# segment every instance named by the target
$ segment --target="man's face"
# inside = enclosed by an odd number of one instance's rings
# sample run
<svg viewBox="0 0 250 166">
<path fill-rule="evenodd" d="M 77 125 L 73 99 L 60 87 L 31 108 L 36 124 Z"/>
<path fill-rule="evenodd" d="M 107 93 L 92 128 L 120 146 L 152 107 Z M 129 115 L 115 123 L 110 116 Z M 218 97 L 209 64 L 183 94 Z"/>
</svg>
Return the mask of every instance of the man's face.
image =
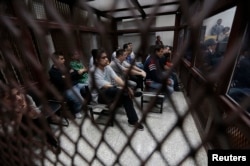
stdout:
<svg viewBox="0 0 250 166">
<path fill-rule="evenodd" d="M 108 65 L 109 64 L 109 60 L 106 53 L 102 53 L 102 54 L 100 58 L 98 63 L 99 65 L 104 67 Z"/>
<path fill-rule="evenodd" d="M 216 48 L 217 48 L 217 44 L 215 44 L 211 46 L 212 51 L 215 52 Z"/>
<path fill-rule="evenodd" d="M 158 50 L 160 51 L 156 51 L 156 55 L 160 58 L 163 56 L 164 52 L 164 50 L 162 49 Z"/>
<path fill-rule="evenodd" d="M 14 98 L 16 103 L 15 103 L 17 107 L 17 108 L 21 109 L 25 109 L 27 106 L 26 100 L 24 94 L 19 90 L 15 88 L 11 90 L 11 94 L 12 94 Z"/>
<path fill-rule="evenodd" d="M 125 50 L 121 56 L 120 60 L 121 60 L 123 63 L 124 59 L 125 61 L 128 54 Z"/>
<path fill-rule="evenodd" d="M 57 59 L 58 63 L 60 64 L 64 64 L 65 62 L 64 56 L 60 55 Z"/>
<path fill-rule="evenodd" d="M 128 45 L 131 50 L 133 49 L 133 46 L 134 45 L 130 44 Z"/>
<path fill-rule="evenodd" d="M 76 60 L 80 60 L 80 55 L 78 51 L 75 51 L 73 54 L 72 59 Z"/>
<path fill-rule="evenodd" d="M 24 95 L 19 89 L 15 88 L 14 88 L 12 89 L 8 92 L 7 91 L 4 97 L 1 102 L 3 103 L 3 106 L 9 110 L 15 111 L 17 113 L 23 112 L 21 111 L 27 108 L 27 103 Z"/>
<path fill-rule="evenodd" d="M 218 26 L 219 25 L 223 22 L 222 21 L 220 18 L 217 22 Z"/>
<path fill-rule="evenodd" d="M 165 47 L 164 49 L 164 53 L 169 53 L 170 50 L 169 47 Z"/>
</svg>

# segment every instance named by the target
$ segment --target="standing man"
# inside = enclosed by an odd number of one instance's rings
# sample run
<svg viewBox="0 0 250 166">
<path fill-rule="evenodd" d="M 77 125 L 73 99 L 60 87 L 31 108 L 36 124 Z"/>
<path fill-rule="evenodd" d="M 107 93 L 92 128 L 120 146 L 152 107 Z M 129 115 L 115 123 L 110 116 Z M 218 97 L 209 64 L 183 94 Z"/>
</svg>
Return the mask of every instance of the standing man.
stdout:
<svg viewBox="0 0 250 166">
<path fill-rule="evenodd" d="M 212 27 L 211 31 L 211 35 L 213 35 L 218 36 L 222 31 L 224 27 L 222 24 L 221 26 L 222 20 L 221 18 L 217 20 L 216 24 Z"/>
<path fill-rule="evenodd" d="M 156 37 L 155 45 L 163 45 L 163 41 L 162 43 L 161 38 L 159 35 L 157 36 Z"/>
<path fill-rule="evenodd" d="M 53 55 L 53 59 L 54 63 L 49 71 L 50 80 L 53 85 L 57 88 L 57 90 L 63 94 L 68 102 L 72 110 L 72 111 L 76 118 L 82 118 L 82 114 L 81 114 L 83 102 L 83 99 L 80 92 L 82 88 L 79 88 L 76 80 L 78 80 L 79 76 L 79 74 L 77 70 L 70 69 L 69 74 L 65 66 L 65 61 L 63 53 L 59 52 L 54 52 Z M 73 86 L 72 87 L 71 81 L 73 82 Z"/>
</svg>

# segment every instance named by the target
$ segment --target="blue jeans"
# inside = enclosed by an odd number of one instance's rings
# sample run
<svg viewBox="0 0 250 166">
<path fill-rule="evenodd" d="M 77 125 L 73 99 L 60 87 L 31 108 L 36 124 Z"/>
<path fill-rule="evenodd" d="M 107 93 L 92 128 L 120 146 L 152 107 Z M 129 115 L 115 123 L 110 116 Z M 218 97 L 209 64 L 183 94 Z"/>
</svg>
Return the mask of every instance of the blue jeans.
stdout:
<svg viewBox="0 0 250 166">
<path fill-rule="evenodd" d="M 162 84 L 157 82 L 151 81 L 153 82 L 149 82 L 151 83 L 147 86 L 150 88 L 159 90 L 157 89 L 160 89 L 162 86 Z M 170 79 L 172 83 L 170 84 L 172 85 L 168 85 L 166 86 L 168 90 L 169 94 L 172 94 L 174 90 L 173 84 L 174 86 L 174 81 L 171 79 Z"/>
<path fill-rule="evenodd" d="M 88 84 L 85 84 L 79 83 L 75 85 L 70 89 L 66 90 L 64 94 L 66 98 L 69 103 L 69 105 L 71 109 L 74 114 L 79 113 L 82 109 L 84 99 L 83 98 L 81 95 L 81 89 L 85 87 Z"/>
</svg>

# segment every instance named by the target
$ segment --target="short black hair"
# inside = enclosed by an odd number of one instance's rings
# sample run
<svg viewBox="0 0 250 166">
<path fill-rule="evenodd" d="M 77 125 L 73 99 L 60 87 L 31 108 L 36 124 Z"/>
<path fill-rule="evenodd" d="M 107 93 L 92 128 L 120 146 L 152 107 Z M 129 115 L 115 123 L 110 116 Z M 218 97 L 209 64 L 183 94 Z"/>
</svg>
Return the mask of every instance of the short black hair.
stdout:
<svg viewBox="0 0 250 166">
<path fill-rule="evenodd" d="M 211 38 L 209 39 L 207 39 L 204 43 L 206 47 L 214 45 L 216 45 L 218 43 L 214 40 L 216 39 Z"/>
<path fill-rule="evenodd" d="M 122 54 L 126 51 L 123 49 L 118 49 L 116 52 L 116 57 L 118 57 L 122 55 L 124 55 Z"/>
<path fill-rule="evenodd" d="M 157 50 L 157 52 L 160 51 L 162 49 L 164 49 L 164 46 L 162 45 L 155 45 L 154 50 L 154 52 L 155 54 Z"/>
<path fill-rule="evenodd" d="M 127 43 L 123 45 L 123 49 L 125 50 L 128 49 L 129 45 L 128 43 Z"/>
<path fill-rule="evenodd" d="M 54 57 L 58 59 L 60 55 L 61 56 L 64 56 L 63 52 L 61 51 L 55 51 L 53 54 Z"/>
<path fill-rule="evenodd" d="M 98 65 L 97 61 L 100 59 L 102 54 L 107 52 L 103 49 L 98 49 L 93 52 L 95 53 L 91 55 L 93 56 L 93 61 L 94 65 Z"/>
</svg>

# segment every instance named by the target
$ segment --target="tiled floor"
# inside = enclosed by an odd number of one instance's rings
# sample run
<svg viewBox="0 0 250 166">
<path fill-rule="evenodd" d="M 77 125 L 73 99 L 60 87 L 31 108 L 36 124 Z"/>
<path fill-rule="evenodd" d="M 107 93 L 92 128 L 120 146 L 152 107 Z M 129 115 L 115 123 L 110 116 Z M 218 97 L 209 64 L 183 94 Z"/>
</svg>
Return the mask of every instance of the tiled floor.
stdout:
<svg viewBox="0 0 250 166">
<path fill-rule="evenodd" d="M 170 105 L 170 103 L 167 99 L 164 104 L 164 109 L 162 114 L 156 113 L 149 113 L 147 117 L 144 131 L 136 131 L 129 142 L 127 136 L 132 134 L 135 129 L 128 126 L 125 113 L 122 108 L 118 110 L 115 118 L 124 131 L 123 133 L 116 124 L 112 127 L 108 127 L 104 134 L 103 141 L 99 141 L 103 138 L 101 132 L 104 132 L 104 126 L 98 125 L 99 129 L 94 126 L 89 119 L 77 119 L 75 123 L 71 121 L 69 127 L 64 127 L 63 132 L 67 135 L 66 137 L 63 133 L 60 138 L 62 148 L 62 152 L 56 157 L 52 152 L 48 151 L 46 155 L 52 162 L 46 160 L 44 164 L 46 165 L 53 165 L 54 161 L 58 165 L 73 165 L 80 166 L 89 165 L 88 163 L 92 161 L 92 165 L 96 166 L 103 165 L 111 165 L 134 166 L 141 165 L 141 160 L 147 160 L 146 165 L 150 166 L 152 165 L 156 166 L 175 165 L 187 154 L 191 147 L 189 146 L 196 147 L 201 141 L 193 120 L 191 116 L 189 115 L 184 119 L 183 130 L 178 127 L 174 127 L 178 118 L 174 110 Z M 190 158 L 181 164 L 183 165 L 207 165 L 207 155 L 203 147 L 201 148 L 196 155 L 196 164 L 192 158 Z M 180 116 L 184 114 L 187 108 L 187 104 L 182 93 L 183 92 L 175 92 L 172 96 Z M 160 151 L 155 151 L 158 142 L 163 142 L 159 150 Z M 141 111 L 137 110 L 139 115 L 141 115 Z M 118 160 L 116 155 L 122 153 L 120 154 Z M 117 159 L 118 163 L 114 164 Z M 56 134 L 60 134 L 58 130 Z M 187 136 L 185 140 L 184 134 Z M 77 142 L 77 144 L 71 143 L 73 142 Z"/>
</svg>

